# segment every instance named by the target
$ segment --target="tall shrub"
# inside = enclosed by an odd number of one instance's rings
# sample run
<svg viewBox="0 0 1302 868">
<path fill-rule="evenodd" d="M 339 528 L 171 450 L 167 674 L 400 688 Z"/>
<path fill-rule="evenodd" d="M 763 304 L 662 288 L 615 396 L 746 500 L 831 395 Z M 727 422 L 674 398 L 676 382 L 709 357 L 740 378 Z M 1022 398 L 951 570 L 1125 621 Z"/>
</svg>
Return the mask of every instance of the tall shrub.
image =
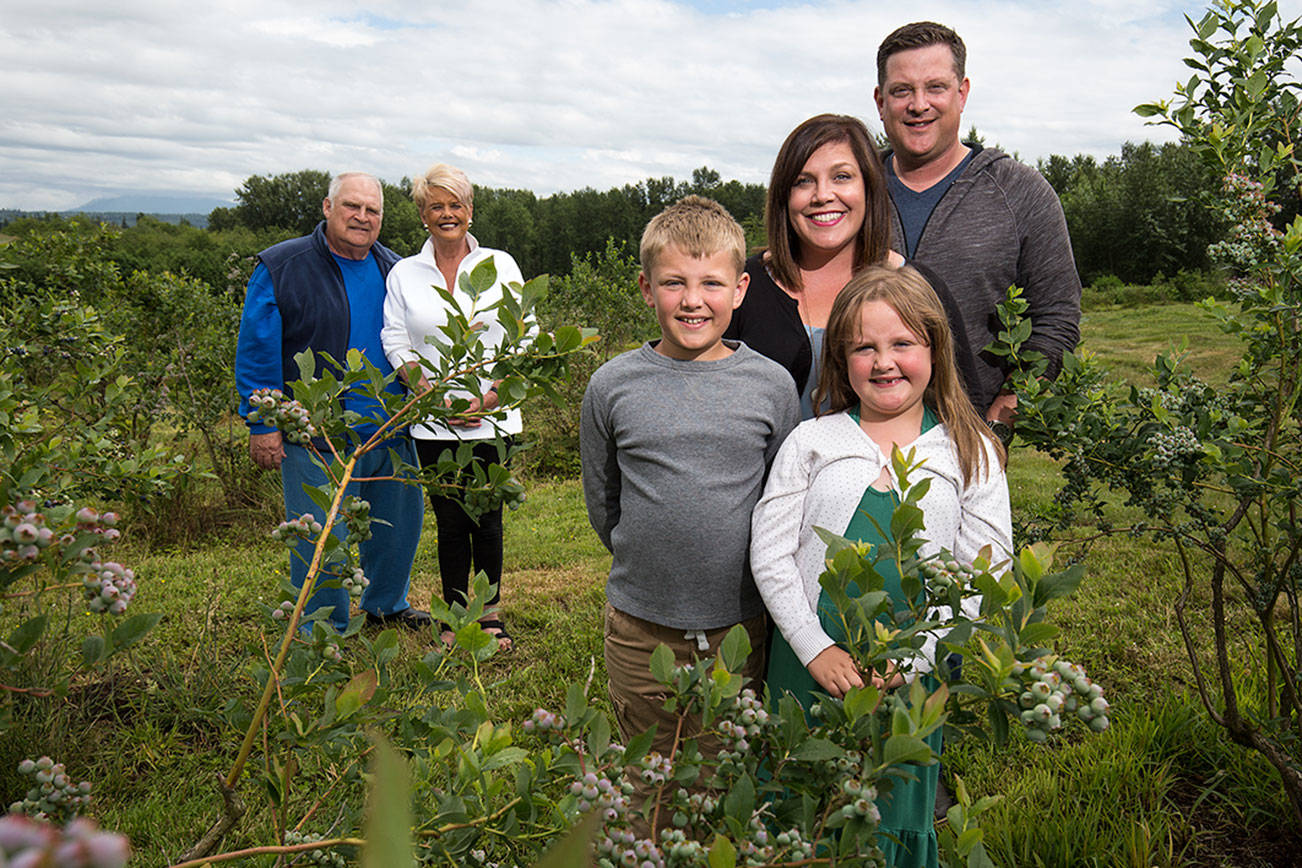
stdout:
<svg viewBox="0 0 1302 868">
<path fill-rule="evenodd" d="M 1154 368 L 1156 387 L 1141 388 L 1108 382 L 1091 359 L 1069 357 L 1058 381 L 1051 385 L 1027 376 L 1019 387 L 1019 435 L 1062 461 L 1065 485 L 1058 498 L 1063 523 L 1089 518 L 1110 531 L 1104 499 L 1119 492 L 1143 517 L 1124 528 L 1175 545 L 1185 582 L 1174 609 L 1202 704 L 1229 739 L 1264 756 L 1277 770 L 1297 828 L 1302 830 L 1302 685 L 1296 677 L 1302 666 L 1302 380 L 1302 218 L 1280 231 L 1271 221 L 1281 178 L 1296 179 L 1300 86 L 1286 71 L 1302 49 L 1302 27 L 1280 19 L 1275 1 L 1223 0 L 1194 23 L 1190 80 L 1177 85 L 1175 99 L 1138 106 L 1137 113 L 1176 127 L 1225 180 L 1219 208 L 1232 227 L 1229 238 L 1211 251 L 1234 270 L 1231 304 L 1206 301 L 1201 306 L 1244 345 L 1243 354 L 1225 386 L 1212 386 L 1184 370 L 1178 357 L 1158 356 Z M 1211 651 L 1206 654 L 1202 617 L 1204 605 L 1211 632 Z"/>
</svg>

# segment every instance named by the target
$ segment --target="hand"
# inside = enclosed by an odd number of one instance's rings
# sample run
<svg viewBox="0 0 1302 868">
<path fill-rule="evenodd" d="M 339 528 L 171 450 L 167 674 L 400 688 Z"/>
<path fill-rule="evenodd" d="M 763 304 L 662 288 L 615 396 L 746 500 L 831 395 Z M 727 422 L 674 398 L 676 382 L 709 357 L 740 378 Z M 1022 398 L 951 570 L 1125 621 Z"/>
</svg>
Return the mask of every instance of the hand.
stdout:
<svg viewBox="0 0 1302 868">
<path fill-rule="evenodd" d="M 421 395 L 429 390 L 430 385 L 419 362 L 411 361 L 403 364 L 399 371 L 399 376 L 413 394 Z"/>
<path fill-rule="evenodd" d="M 845 650 L 836 645 L 832 645 L 820 652 L 807 666 L 811 675 L 823 690 L 833 697 L 840 698 L 852 687 L 863 687 L 864 683 L 853 660 Z"/>
<path fill-rule="evenodd" d="M 986 420 L 990 422 L 1001 422 L 1011 428 L 1014 424 L 1016 416 L 1017 400 L 1016 394 L 1009 392 L 999 392 L 986 414 Z"/>
<path fill-rule="evenodd" d="M 250 454 L 255 465 L 262 469 L 269 470 L 279 468 L 285 455 L 281 432 L 277 431 L 263 433 L 251 433 L 249 442 Z"/>
<path fill-rule="evenodd" d="M 871 679 L 873 686 L 881 690 L 888 690 L 899 686 L 903 684 L 905 680 L 903 675 L 899 672 L 894 662 L 889 662 L 885 675 L 879 675 L 874 671 L 872 674 Z"/>
<path fill-rule="evenodd" d="M 446 421 L 449 426 L 468 428 L 478 428 L 482 423 L 481 413 L 489 411 L 497 407 L 499 403 L 497 393 L 491 389 L 483 394 L 482 400 L 474 397 L 470 397 L 470 406 L 463 415 L 449 417 Z M 446 406 L 451 406 L 451 398 L 445 402 Z"/>
</svg>

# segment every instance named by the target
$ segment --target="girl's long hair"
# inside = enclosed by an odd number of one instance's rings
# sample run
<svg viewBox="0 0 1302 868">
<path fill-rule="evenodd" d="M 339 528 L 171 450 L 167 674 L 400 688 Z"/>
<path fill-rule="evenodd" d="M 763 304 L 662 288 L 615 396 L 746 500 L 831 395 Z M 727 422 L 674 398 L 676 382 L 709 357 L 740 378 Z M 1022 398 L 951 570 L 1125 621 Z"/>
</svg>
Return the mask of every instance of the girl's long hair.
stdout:
<svg viewBox="0 0 1302 868">
<path fill-rule="evenodd" d="M 1006 461 L 1005 448 L 977 413 L 965 391 L 956 364 L 951 330 L 943 305 L 926 279 L 915 269 L 907 265 L 896 268 L 874 265 L 857 274 L 837 295 L 828 319 L 818 384 L 812 396 L 815 408 L 828 404 L 818 415 L 843 411 L 858 405 L 861 400 L 849 382 L 847 355 L 857 341 L 862 309 L 867 302 L 883 301 L 895 311 L 908 329 L 924 340 L 931 349 L 932 372 L 923 400 L 938 415 L 954 444 L 965 485 L 987 470 L 983 438 L 993 447 L 1002 468 Z"/>
</svg>

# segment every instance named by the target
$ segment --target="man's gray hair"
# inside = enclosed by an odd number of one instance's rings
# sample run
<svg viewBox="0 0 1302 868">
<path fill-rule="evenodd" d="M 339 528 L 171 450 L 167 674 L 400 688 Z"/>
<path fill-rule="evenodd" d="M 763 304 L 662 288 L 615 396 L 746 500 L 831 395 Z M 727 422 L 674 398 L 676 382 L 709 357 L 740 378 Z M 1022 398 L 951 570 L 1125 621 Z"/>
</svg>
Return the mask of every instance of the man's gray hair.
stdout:
<svg viewBox="0 0 1302 868">
<path fill-rule="evenodd" d="M 363 178 L 369 180 L 380 194 L 383 199 L 383 189 L 379 180 L 374 176 L 368 173 L 360 172 L 346 172 L 335 176 L 331 180 L 328 189 L 327 198 L 333 201 L 336 197 L 345 181 L 354 178 Z"/>
</svg>

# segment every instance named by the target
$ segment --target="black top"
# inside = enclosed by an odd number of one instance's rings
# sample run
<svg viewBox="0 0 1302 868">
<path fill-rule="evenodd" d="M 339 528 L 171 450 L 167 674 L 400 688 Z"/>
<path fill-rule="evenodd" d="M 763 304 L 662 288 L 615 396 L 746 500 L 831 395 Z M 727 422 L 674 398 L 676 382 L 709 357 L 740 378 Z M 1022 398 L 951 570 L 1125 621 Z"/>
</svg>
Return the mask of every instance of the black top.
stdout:
<svg viewBox="0 0 1302 868">
<path fill-rule="evenodd" d="M 745 266 L 750 282 L 741 306 L 734 311 L 724 338 L 741 340 L 753 349 L 783 366 L 792 377 L 798 395 L 803 392 L 812 362 L 812 349 L 795 300 L 775 283 L 764 264 L 761 253 L 748 258 Z M 942 280 L 932 270 L 917 262 L 907 263 L 919 271 L 935 290 L 945 309 L 953 334 L 956 365 L 978 412 L 983 415 L 995 396 L 974 395 L 972 385 L 980 382 L 976 377 L 976 358 L 969 344 L 963 319 L 957 303 Z"/>
</svg>

